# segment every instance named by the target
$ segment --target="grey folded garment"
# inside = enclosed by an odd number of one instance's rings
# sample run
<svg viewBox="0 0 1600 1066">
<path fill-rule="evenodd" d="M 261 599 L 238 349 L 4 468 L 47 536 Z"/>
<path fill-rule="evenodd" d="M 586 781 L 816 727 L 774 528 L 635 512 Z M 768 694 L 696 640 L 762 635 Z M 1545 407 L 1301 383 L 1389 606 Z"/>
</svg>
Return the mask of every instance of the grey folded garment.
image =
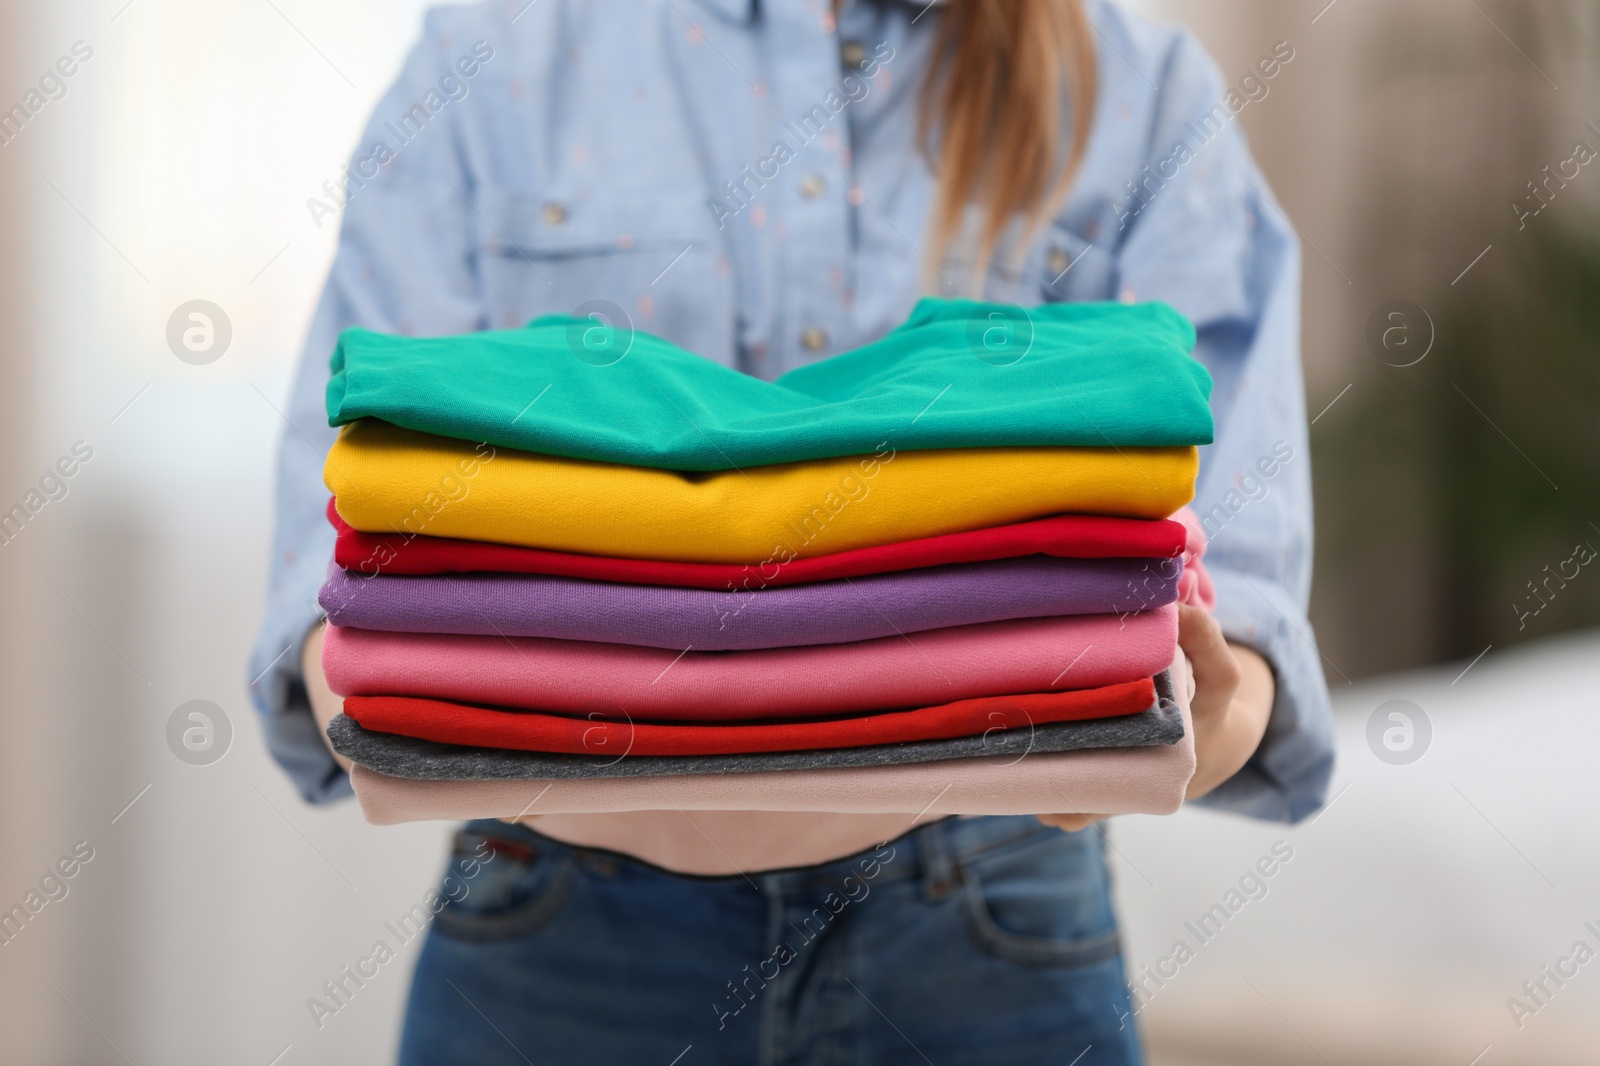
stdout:
<svg viewBox="0 0 1600 1066">
<path fill-rule="evenodd" d="M 392 777 L 427 780 L 585 779 L 865 767 L 979 758 L 1002 765 L 1035 753 L 1174 744 L 1184 736 L 1182 718 L 1174 697 L 1170 672 L 1164 671 L 1154 678 L 1157 704 L 1137 714 L 1017 728 L 968 737 L 806 751 L 687 756 L 627 756 L 612 758 L 453 745 L 368 730 L 343 714 L 332 720 L 327 731 L 336 752 L 374 771 Z"/>
</svg>

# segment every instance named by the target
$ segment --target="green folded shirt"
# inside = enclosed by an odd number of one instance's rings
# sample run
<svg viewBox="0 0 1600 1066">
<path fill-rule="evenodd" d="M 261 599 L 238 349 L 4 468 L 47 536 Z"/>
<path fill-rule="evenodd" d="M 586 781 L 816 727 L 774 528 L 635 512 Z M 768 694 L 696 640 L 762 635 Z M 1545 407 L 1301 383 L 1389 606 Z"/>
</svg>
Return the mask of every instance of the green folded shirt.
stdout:
<svg viewBox="0 0 1600 1066">
<path fill-rule="evenodd" d="M 564 316 L 540 316 L 523 329 L 437 338 L 404 337 L 346 329 L 333 353 L 326 397 L 330 425 L 372 416 L 417 431 L 563 457 L 668 469 L 710 471 L 868 453 L 885 444 L 899 450 L 1012 446 L 1148 447 L 1205 444 L 1212 440 L 1209 373 L 1190 355 L 1196 336 L 1188 321 L 1166 304 L 1059 303 L 1024 310 L 1008 305 L 928 298 L 920 301 L 906 322 L 875 343 L 796 369 L 770 383 L 730 369 L 641 331 L 630 336 L 603 323 Z"/>
</svg>

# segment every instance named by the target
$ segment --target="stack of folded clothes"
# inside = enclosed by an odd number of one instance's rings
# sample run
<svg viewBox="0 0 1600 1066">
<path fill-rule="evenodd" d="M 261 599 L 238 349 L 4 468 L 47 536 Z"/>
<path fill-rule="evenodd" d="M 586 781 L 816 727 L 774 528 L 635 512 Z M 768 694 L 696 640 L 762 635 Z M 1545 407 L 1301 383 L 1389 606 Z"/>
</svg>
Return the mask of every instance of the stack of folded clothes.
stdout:
<svg viewBox="0 0 1600 1066">
<path fill-rule="evenodd" d="M 680 809 L 919 813 L 937 796 L 943 813 L 1173 811 L 1194 768 L 1185 699 L 1173 684 L 1177 599 L 1209 604 L 1197 530 L 1171 518 L 1192 496 L 1198 445 L 1210 441 L 1209 376 L 1191 357 L 1192 327 L 1166 305 L 1054 305 L 1029 312 L 1025 352 L 992 360 L 979 328 L 1009 309 L 963 301 L 926 300 L 885 339 L 764 383 L 646 335 L 590 337 L 592 322 L 542 317 L 523 329 L 425 340 L 348 330 L 333 356 L 329 420 L 344 427 L 324 468 L 338 545 L 321 602 L 329 617 L 323 668 L 345 711 L 328 729 L 336 749 L 357 763 L 352 782 L 370 821 L 541 814 Z"/>
</svg>

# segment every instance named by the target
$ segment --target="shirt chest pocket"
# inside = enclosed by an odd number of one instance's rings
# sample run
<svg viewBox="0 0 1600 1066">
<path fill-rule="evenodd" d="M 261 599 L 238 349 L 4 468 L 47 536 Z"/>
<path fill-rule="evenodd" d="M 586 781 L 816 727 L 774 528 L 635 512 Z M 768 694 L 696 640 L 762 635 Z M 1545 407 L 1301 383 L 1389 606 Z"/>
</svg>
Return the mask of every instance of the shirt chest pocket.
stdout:
<svg viewBox="0 0 1600 1066">
<path fill-rule="evenodd" d="M 650 204 L 647 193 L 600 203 L 592 190 L 569 197 L 486 187 L 476 198 L 477 243 L 480 283 L 490 329 L 517 328 L 541 314 L 570 314 L 598 318 L 613 329 L 647 331 L 719 362 L 732 364 L 735 333 L 734 290 L 726 256 L 704 216 L 704 206 Z"/>
<path fill-rule="evenodd" d="M 1060 221 L 1055 221 L 1045 228 L 1030 258 L 1029 269 L 1037 283 L 1041 302 L 1087 301 L 1103 301 L 1117 298 L 1117 271 L 1114 257 L 1108 249 Z M 1102 227 L 1095 223 L 1089 231 L 1097 236 Z"/>
</svg>

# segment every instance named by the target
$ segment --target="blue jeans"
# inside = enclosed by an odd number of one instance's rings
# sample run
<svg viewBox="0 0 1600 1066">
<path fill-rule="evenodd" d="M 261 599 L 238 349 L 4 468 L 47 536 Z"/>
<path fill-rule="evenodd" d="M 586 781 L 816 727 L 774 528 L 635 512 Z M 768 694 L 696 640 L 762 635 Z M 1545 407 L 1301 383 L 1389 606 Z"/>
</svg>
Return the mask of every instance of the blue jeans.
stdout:
<svg viewBox="0 0 1600 1066">
<path fill-rule="evenodd" d="M 1068 835 L 1024 816 L 938 821 L 858 855 L 821 866 L 741 877 L 683 877 L 615 853 L 569 847 L 522 827 L 491 821 L 470 822 L 457 836 L 456 864 L 442 894 L 454 900 L 434 920 L 414 975 L 399 1058 L 403 1064 L 643 1064 L 647 1066 L 887 1064 L 1097 1066 L 1140 1062 L 1101 841 L 1096 831 Z"/>
</svg>

